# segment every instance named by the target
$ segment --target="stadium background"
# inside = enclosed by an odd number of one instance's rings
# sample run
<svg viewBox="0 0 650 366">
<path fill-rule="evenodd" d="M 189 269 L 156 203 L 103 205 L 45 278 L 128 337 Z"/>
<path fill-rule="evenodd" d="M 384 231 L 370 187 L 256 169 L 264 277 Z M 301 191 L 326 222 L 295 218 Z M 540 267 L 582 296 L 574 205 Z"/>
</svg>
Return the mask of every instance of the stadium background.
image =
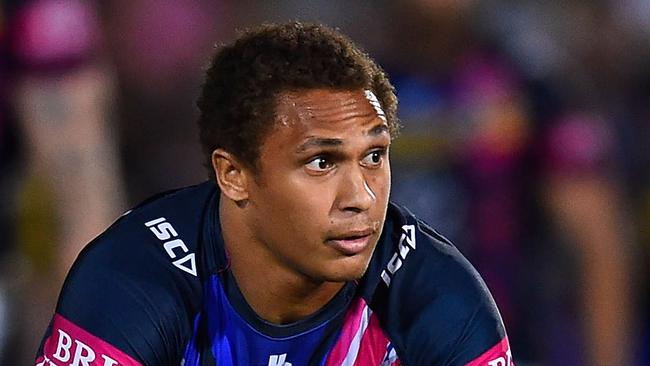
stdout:
<svg viewBox="0 0 650 366">
<path fill-rule="evenodd" d="M 492 0 L 314 1 L 115 0 L 111 1 L 38 0 L 0 2 L 0 365 L 29 364 L 49 319 L 64 275 L 80 248 L 125 210 L 153 193 L 205 179 L 196 135 L 194 102 L 213 46 L 233 39 L 239 30 L 258 23 L 294 20 L 321 22 L 341 29 L 376 59 L 390 75 L 399 96 L 402 136 L 393 143 L 393 199 L 405 204 L 457 244 L 482 273 L 501 308 L 518 365 L 650 365 L 650 318 L 647 311 L 650 199 L 650 2 L 643 0 L 496 1 Z"/>
</svg>

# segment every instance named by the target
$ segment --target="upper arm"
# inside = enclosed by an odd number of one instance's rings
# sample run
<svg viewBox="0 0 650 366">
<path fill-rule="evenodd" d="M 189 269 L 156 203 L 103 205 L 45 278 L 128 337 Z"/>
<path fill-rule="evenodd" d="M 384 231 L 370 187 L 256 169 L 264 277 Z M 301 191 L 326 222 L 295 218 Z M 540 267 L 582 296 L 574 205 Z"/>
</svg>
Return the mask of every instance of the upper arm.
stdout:
<svg viewBox="0 0 650 366">
<path fill-rule="evenodd" d="M 76 365 L 164 365 L 179 364 L 184 344 L 191 330 L 191 311 L 185 302 L 191 295 L 176 273 L 158 265 L 156 258 L 142 256 L 147 254 L 135 250 L 129 254 L 138 260 L 125 260 L 126 256 L 114 255 L 99 249 L 81 256 L 69 274 L 61 293 L 55 314 L 43 340 L 38 355 L 37 362 L 49 359 L 56 363 L 61 362 Z"/>
<path fill-rule="evenodd" d="M 406 364 L 429 365 L 482 365 L 509 366 L 510 351 L 503 323 L 492 298 L 481 282 L 473 284 L 458 284 L 462 289 L 444 288 L 434 293 L 425 291 L 412 293 L 414 297 L 422 293 L 422 299 L 406 303 L 406 307 L 412 307 L 411 312 L 415 315 L 405 324 L 403 345 L 404 359 L 410 361 Z M 503 363 L 498 362 L 502 357 Z M 404 311 L 410 311 L 405 307 Z M 427 298 L 427 294 L 432 296 Z"/>
<path fill-rule="evenodd" d="M 505 329 L 495 303 L 487 287 L 476 271 L 454 246 L 422 223 L 402 226 L 403 235 L 395 235 L 397 247 L 393 249 L 401 259 L 399 268 L 392 272 L 390 281 L 380 282 L 373 299 L 375 307 L 391 340 L 403 364 L 410 365 L 472 365 L 511 366 L 511 358 Z M 407 243 L 409 250 L 401 250 L 400 243 Z"/>
</svg>

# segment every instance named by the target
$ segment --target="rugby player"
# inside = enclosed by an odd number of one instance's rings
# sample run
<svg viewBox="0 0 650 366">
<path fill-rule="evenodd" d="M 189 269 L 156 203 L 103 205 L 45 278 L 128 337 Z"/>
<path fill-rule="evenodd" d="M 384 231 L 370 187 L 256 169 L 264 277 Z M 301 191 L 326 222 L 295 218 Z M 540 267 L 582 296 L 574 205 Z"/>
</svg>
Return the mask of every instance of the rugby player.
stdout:
<svg viewBox="0 0 650 366">
<path fill-rule="evenodd" d="M 242 35 L 237 41 L 218 50 L 210 66 L 198 105 L 200 138 L 212 179 L 201 184 L 158 195 L 125 214 L 83 250 L 68 275 L 54 315 L 37 355 L 36 365 L 267 365 L 477 365 L 504 366 L 513 364 L 507 336 L 492 296 L 475 270 L 451 243 L 404 208 L 389 202 L 390 176 L 389 147 L 397 129 L 395 92 L 384 72 L 346 37 L 324 26 L 294 23 L 262 26 Z"/>
</svg>

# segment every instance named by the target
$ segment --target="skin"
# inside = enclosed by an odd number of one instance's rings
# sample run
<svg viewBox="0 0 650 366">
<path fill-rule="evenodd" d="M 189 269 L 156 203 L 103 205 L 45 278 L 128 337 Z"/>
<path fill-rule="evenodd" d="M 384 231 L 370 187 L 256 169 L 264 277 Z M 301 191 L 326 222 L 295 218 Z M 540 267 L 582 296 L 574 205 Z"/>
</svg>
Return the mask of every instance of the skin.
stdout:
<svg viewBox="0 0 650 366">
<path fill-rule="evenodd" d="M 229 254 L 232 272 L 246 300 L 261 318 L 279 324 L 293 322 L 314 313 L 331 300 L 346 282 L 360 278 L 365 272 L 382 230 L 385 218 L 390 188 L 390 170 L 388 151 L 391 139 L 385 119 L 370 102 L 364 90 L 338 91 L 324 88 L 282 93 L 277 99 L 274 128 L 263 140 L 256 172 L 228 152 L 220 149 L 213 151 L 212 161 L 222 194 L 220 216 L 226 248 Z"/>
<path fill-rule="evenodd" d="M 29 153 L 29 168 L 26 182 L 22 186 L 21 205 L 36 214 L 37 221 L 25 220 L 18 229 L 30 245 L 25 247 L 32 256 L 30 273 L 22 273 L 23 265 L 18 278 L 25 278 L 27 291 L 21 293 L 20 300 L 23 305 L 16 314 L 20 316 L 22 327 L 20 343 L 25 345 L 25 350 L 37 350 L 39 338 L 50 319 L 51 310 L 55 305 L 59 290 L 74 260 L 85 245 L 108 226 L 126 207 L 116 145 L 109 131 L 114 122 L 106 112 L 110 110 L 113 100 L 112 74 L 105 69 L 95 65 L 66 72 L 55 79 L 45 77 L 25 76 L 17 79 L 14 101 Z M 34 363 L 31 351 L 17 357 L 12 363 L 19 364 Z"/>
<path fill-rule="evenodd" d="M 626 223 L 630 221 L 625 214 L 616 185 L 606 177 L 596 174 L 551 175 L 547 180 L 546 195 L 548 207 L 560 226 L 572 238 L 573 250 L 579 254 L 578 260 L 583 272 L 581 289 L 583 323 L 587 337 L 586 349 L 589 362 L 586 364 L 619 365 L 633 364 L 630 359 L 630 346 L 634 331 L 633 306 L 634 263 Z"/>
</svg>

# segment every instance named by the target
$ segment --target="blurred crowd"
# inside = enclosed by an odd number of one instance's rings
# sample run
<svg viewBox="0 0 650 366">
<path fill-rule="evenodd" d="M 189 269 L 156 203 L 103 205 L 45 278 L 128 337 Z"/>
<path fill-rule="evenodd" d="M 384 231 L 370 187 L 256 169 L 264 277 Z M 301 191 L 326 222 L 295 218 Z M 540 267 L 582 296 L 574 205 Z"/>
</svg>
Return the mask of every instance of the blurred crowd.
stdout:
<svg viewBox="0 0 650 366">
<path fill-rule="evenodd" d="M 397 89 L 402 133 L 392 146 L 393 200 L 402 203 L 452 240 L 480 271 L 499 304 L 518 365 L 650 365 L 650 317 L 648 312 L 650 237 L 650 2 L 643 0 L 569 0 L 565 2 L 492 0 L 319 1 L 111 0 L 3 0 L 0 11 L 0 365 L 29 364 L 53 310 L 64 275 L 82 247 L 131 206 L 160 191 L 205 180 L 197 137 L 195 100 L 200 88 L 203 70 L 216 45 L 232 40 L 240 30 L 265 22 L 295 20 L 325 23 L 346 33 L 382 65 Z"/>
</svg>

